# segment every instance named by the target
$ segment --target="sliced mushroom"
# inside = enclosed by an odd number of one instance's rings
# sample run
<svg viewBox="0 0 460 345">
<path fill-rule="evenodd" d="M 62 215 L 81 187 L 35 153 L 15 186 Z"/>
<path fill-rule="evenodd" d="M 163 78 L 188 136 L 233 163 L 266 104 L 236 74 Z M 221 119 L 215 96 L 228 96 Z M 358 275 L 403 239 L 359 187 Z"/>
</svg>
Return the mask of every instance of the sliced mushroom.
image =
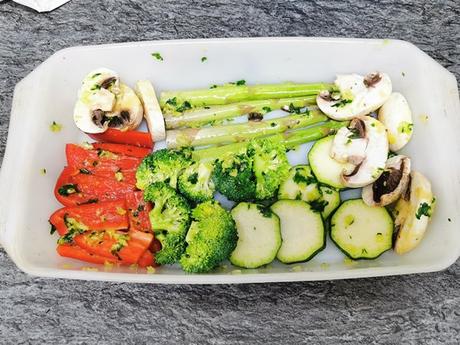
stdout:
<svg viewBox="0 0 460 345">
<path fill-rule="evenodd" d="M 378 119 L 384 124 L 387 129 L 390 150 L 394 151 L 398 151 L 410 141 L 412 134 L 412 128 L 413 126 L 411 110 L 405 97 L 399 93 L 392 93 L 390 97 L 379 110 L 378 115 Z"/>
<path fill-rule="evenodd" d="M 392 84 L 388 75 L 380 72 L 374 72 L 364 76 L 356 74 L 344 75 L 338 75 L 335 81 L 336 90 L 323 90 L 317 97 L 317 104 L 321 111 L 334 120 L 349 120 L 358 116 L 367 115 L 381 107 L 388 99 L 392 90 Z"/>
<path fill-rule="evenodd" d="M 330 155 L 337 161 L 342 163 L 346 163 L 348 162 L 357 165 L 363 161 L 365 157 L 365 152 L 367 145 L 367 141 L 364 136 L 352 131 L 346 127 L 341 127 L 334 137 L 333 143 L 331 149 Z"/>
<path fill-rule="evenodd" d="M 124 84 L 120 83 L 118 75 L 113 71 L 105 68 L 100 68 L 89 73 L 85 78 L 82 86 L 79 91 L 79 97 L 74 108 L 74 120 L 78 128 L 87 133 L 101 133 L 105 131 L 110 127 L 125 130 L 137 128 L 142 121 L 143 113 L 142 105 L 133 90 Z"/>
<path fill-rule="evenodd" d="M 397 155 L 388 159 L 384 171 L 376 181 L 372 184 L 364 187 L 362 193 L 362 197 L 365 203 L 370 206 L 385 206 L 397 201 L 406 190 L 408 186 L 410 176 L 411 162 L 409 157 L 401 155 Z"/>
<path fill-rule="evenodd" d="M 395 218 L 395 236 L 394 249 L 396 253 L 401 254 L 407 253 L 416 247 L 420 242 L 424 236 L 428 223 L 433 213 L 434 209 L 435 199 L 432 192 L 430 183 L 427 178 L 418 172 L 414 171 L 410 174 L 409 187 L 403 197 L 399 199 L 393 211 Z"/>
<path fill-rule="evenodd" d="M 349 127 L 354 133 L 358 133 L 360 138 L 364 139 L 367 143 L 364 153 L 364 157 L 360 163 L 356 165 L 355 169 L 351 173 L 345 172 L 342 173 L 342 180 L 346 187 L 356 188 L 363 187 L 376 181 L 384 171 L 385 163 L 387 159 L 388 151 L 388 141 L 385 128 L 378 120 L 368 116 L 360 116 L 352 120 Z"/>
<path fill-rule="evenodd" d="M 143 105 L 144 109 L 144 116 L 146 120 L 150 133 L 154 142 L 165 140 L 166 136 L 165 124 L 163 115 L 152 84 L 150 81 L 145 80 L 141 80 L 136 83 L 136 92 Z"/>
<path fill-rule="evenodd" d="M 144 112 L 142 104 L 133 89 L 122 83 L 120 86 L 120 96 L 118 97 L 112 112 L 109 112 L 105 115 L 110 119 L 108 123 L 108 127 L 115 128 L 122 130 L 132 130 L 137 128 L 142 121 Z"/>
</svg>

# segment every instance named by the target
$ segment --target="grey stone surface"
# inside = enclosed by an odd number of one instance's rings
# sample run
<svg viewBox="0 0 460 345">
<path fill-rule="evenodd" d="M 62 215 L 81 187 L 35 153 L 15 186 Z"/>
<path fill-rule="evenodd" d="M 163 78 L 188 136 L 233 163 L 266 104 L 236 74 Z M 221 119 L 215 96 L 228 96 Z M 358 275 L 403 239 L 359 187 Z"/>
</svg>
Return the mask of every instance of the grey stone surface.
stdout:
<svg viewBox="0 0 460 345">
<path fill-rule="evenodd" d="M 158 286 L 38 279 L 22 274 L 0 248 L 0 344 L 91 344 L 139 343 L 182 344 L 268 344 L 460 344 L 460 266 L 458 262 L 445 271 L 431 274 L 342 281 L 224 286 Z M 460 1 L 369 1 L 350 0 L 342 1 L 267 1 L 257 0 L 183 1 L 167 0 L 157 1 L 73 0 L 52 13 L 40 14 L 9 1 L 0 2 L 0 161 L 4 154 L 11 102 L 14 85 L 42 61 L 59 49 L 75 45 L 142 40 L 213 37 L 280 36 L 338 36 L 406 39 L 416 44 L 460 78 Z"/>
</svg>

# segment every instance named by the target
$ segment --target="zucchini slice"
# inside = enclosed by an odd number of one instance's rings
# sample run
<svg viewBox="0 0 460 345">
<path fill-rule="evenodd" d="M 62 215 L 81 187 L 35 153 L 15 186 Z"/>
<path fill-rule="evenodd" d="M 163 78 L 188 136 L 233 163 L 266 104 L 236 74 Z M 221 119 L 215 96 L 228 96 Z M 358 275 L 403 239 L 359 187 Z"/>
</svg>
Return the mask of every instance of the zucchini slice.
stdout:
<svg viewBox="0 0 460 345">
<path fill-rule="evenodd" d="M 312 147 L 308 154 L 309 163 L 314 174 L 319 182 L 340 189 L 346 188 L 342 180 L 341 175 L 344 170 L 349 171 L 353 170 L 353 165 L 349 163 L 341 163 L 332 158 L 330 154 L 334 136 L 329 136 L 317 141 Z"/>
<path fill-rule="evenodd" d="M 311 168 L 307 165 L 296 165 L 298 166 L 291 167 L 288 178 L 281 184 L 278 193 L 278 199 L 302 200 L 308 202 L 319 199 L 321 195 L 316 179 L 312 173 Z"/>
<path fill-rule="evenodd" d="M 281 245 L 280 218 L 269 209 L 257 204 L 242 202 L 232 209 L 231 213 L 236 225 L 238 236 L 237 246 L 230 256 L 230 262 L 234 265 L 246 268 L 256 268 L 268 264 L 274 260 Z"/>
<path fill-rule="evenodd" d="M 309 204 L 300 200 L 280 200 L 271 206 L 272 211 L 276 213 L 279 217 L 281 222 L 281 231 L 282 243 L 277 255 L 277 259 L 282 262 L 287 264 L 291 263 L 307 261 L 314 257 L 320 251 L 325 248 L 325 231 L 321 214 L 313 210 Z"/>
<path fill-rule="evenodd" d="M 393 221 L 387 210 L 383 207 L 374 207 L 366 205 L 362 199 L 353 199 L 343 202 L 331 218 L 331 231 L 330 235 L 333 242 L 348 256 L 353 259 L 374 259 L 392 247 Z"/>
</svg>

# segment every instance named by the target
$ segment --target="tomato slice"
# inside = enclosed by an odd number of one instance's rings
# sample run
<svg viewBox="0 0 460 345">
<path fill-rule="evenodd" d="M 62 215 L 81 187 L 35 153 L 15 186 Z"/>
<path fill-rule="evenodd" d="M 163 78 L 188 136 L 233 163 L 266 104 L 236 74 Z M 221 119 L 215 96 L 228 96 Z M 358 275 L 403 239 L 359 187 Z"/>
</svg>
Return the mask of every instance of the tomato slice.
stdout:
<svg viewBox="0 0 460 345">
<path fill-rule="evenodd" d="M 142 158 L 146 156 L 151 153 L 151 149 L 131 145 L 111 143 L 92 143 L 91 145 L 97 150 L 103 150 L 118 154 L 122 154 L 128 156 Z"/>
<path fill-rule="evenodd" d="M 83 261 L 94 264 L 104 264 L 107 262 L 112 263 L 116 263 L 120 262 L 119 259 L 113 259 L 97 255 L 92 254 L 83 249 L 78 246 L 74 245 L 62 244 L 64 245 L 58 245 L 56 250 L 60 256 L 66 257 Z"/>
<path fill-rule="evenodd" d="M 117 201 L 104 202 L 93 204 L 82 205 L 73 207 L 64 207 L 54 212 L 51 216 L 49 221 L 56 229 L 60 236 L 66 235 L 70 230 L 76 235 L 81 232 L 90 230 L 97 231 L 108 229 L 128 229 L 129 224 L 128 219 L 125 200 L 115 200 Z"/>
<path fill-rule="evenodd" d="M 118 182 L 122 182 L 134 185 L 136 183 L 135 174 L 137 169 L 143 158 L 129 156 L 122 154 L 115 153 L 101 149 L 89 149 L 73 144 L 66 144 L 66 154 L 68 166 L 75 168 L 84 174 L 90 174 L 107 178 Z"/>
<path fill-rule="evenodd" d="M 134 184 L 129 184 L 112 180 L 99 176 L 84 174 L 72 167 L 65 167 L 57 181 L 54 191 L 55 196 L 58 201 L 65 206 L 74 206 L 92 203 L 100 202 L 123 199 L 135 190 Z"/>
<path fill-rule="evenodd" d="M 126 205 L 127 207 L 130 226 L 130 230 L 143 232 L 152 233 L 152 229 L 149 217 L 149 213 L 151 209 L 151 204 L 145 201 L 144 202 L 143 191 L 137 191 L 137 192 L 126 194 Z"/>
<path fill-rule="evenodd" d="M 124 232 L 111 230 L 107 230 L 102 232 L 90 231 L 75 237 L 75 243 L 83 249 L 92 254 L 108 258 L 112 260 L 120 259 L 124 264 L 133 264 L 138 262 L 141 257 L 150 245 L 154 235 L 135 231 Z"/>
<path fill-rule="evenodd" d="M 87 133 L 88 136 L 97 141 L 102 142 L 106 142 L 123 144 L 127 144 L 136 146 L 149 148 L 153 148 L 153 142 L 150 133 L 137 131 L 121 131 L 116 129 L 108 128 L 104 133 L 92 134 Z"/>
</svg>

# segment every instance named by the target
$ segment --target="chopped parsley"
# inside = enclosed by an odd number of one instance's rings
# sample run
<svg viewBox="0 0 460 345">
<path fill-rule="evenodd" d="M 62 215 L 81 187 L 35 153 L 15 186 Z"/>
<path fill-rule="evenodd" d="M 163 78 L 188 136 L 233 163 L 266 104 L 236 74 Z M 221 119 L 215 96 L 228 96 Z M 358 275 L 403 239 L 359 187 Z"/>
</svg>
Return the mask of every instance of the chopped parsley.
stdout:
<svg viewBox="0 0 460 345">
<path fill-rule="evenodd" d="M 310 202 L 310 205 L 313 210 L 314 211 L 319 213 L 323 212 L 325 208 L 329 203 L 329 202 L 325 200 L 321 200 L 317 199 Z"/>
<path fill-rule="evenodd" d="M 130 238 L 127 234 L 121 234 L 116 233 L 112 234 L 108 234 L 117 241 L 111 247 L 111 253 L 116 256 L 118 257 L 118 254 L 121 249 L 128 245 L 128 242 Z"/>
<path fill-rule="evenodd" d="M 266 106 L 265 106 L 261 109 L 267 113 L 272 111 L 272 109 L 270 107 Z"/>
<path fill-rule="evenodd" d="M 413 123 L 406 122 L 402 122 L 398 128 L 398 131 L 401 133 L 406 134 L 410 134 L 412 132 L 413 128 Z"/>
<path fill-rule="evenodd" d="M 85 231 L 89 230 L 89 228 L 83 224 L 77 221 L 76 219 L 68 217 L 66 214 L 64 217 L 64 222 L 68 230 L 68 232 L 64 235 L 59 238 L 58 243 L 58 244 L 62 244 L 69 243 L 73 242 L 74 237 L 85 232 Z"/>
<path fill-rule="evenodd" d="M 154 53 L 152 53 L 151 56 L 155 58 L 155 59 L 159 61 L 163 61 L 163 58 L 160 53 L 156 52 Z"/>
<path fill-rule="evenodd" d="M 93 74 L 91 78 L 93 78 L 93 79 L 101 75 L 101 73 L 96 73 L 94 74 Z"/>
<path fill-rule="evenodd" d="M 202 56 L 204 57 L 201 57 L 201 61 L 202 63 L 207 61 L 207 57 L 206 56 Z"/>
<path fill-rule="evenodd" d="M 68 196 L 72 194 L 79 193 L 79 192 L 78 188 L 76 184 L 65 184 L 58 189 L 58 193 L 63 196 Z"/>
<path fill-rule="evenodd" d="M 188 101 L 184 101 L 180 107 L 179 105 L 176 109 L 177 112 L 183 112 L 192 108 L 191 103 Z"/>
<path fill-rule="evenodd" d="M 210 89 L 214 89 L 218 87 L 219 86 L 215 84 L 213 85 L 212 85 L 208 88 Z"/>
<path fill-rule="evenodd" d="M 49 127 L 52 132 L 57 133 L 61 131 L 63 126 L 60 124 L 54 121 L 53 121 L 51 125 Z"/>
<path fill-rule="evenodd" d="M 257 208 L 259 211 L 263 216 L 263 217 L 270 218 L 272 217 L 272 211 L 268 208 L 261 205 L 257 205 Z"/>
<path fill-rule="evenodd" d="M 290 103 L 288 108 L 288 112 L 290 113 L 299 114 L 304 114 L 309 115 L 310 112 L 308 108 L 306 107 L 299 107 L 293 105 L 295 104 L 291 103 Z"/>
<path fill-rule="evenodd" d="M 88 170 L 84 168 L 82 168 L 78 171 L 80 171 L 80 173 L 89 175 L 90 174 L 92 173 Z"/>
<path fill-rule="evenodd" d="M 178 106 L 177 105 L 177 99 L 176 97 L 172 97 L 174 98 L 168 99 L 165 103 L 165 104 L 170 105 L 174 107 Z"/>
<path fill-rule="evenodd" d="M 246 84 L 246 81 L 242 79 L 243 80 L 239 80 L 234 83 L 238 86 L 242 86 Z"/>
<path fill-rule="evenodd" d="M 50 224 L 51 228 L 50 229 L 50 235 L 52 235 L 56 232 L 57 228 L 51 223 Z"/>
<path fill-rule="evenodd" d="M 423 216 L 430 217 L 431 217 L 432 213 L 432 210 L 431 205 L 425 202 L 424 202 L 420 204 L 418 209 L 416 213 L 416 218 L 419 219 Z"/>
<path fill-rule="evenodd" d="M 347 104 L 351 103 L 353 101 L 350 99 L 342 99 L 338 101 L 331 106 L 331 107 L 335 107 L 339 108 L 343 107 Z"/>
<path fill-rule="evenodd" d="M 296 171 L 296 172 L 293 178 L 293 181 L 297 184 L 305 183 L 307 185 L 313 184 L 317 182 L 315 178 L 311 176 L 306 175 L 308 176 L 303 175 L 300 171 Z"/>
</svg>

